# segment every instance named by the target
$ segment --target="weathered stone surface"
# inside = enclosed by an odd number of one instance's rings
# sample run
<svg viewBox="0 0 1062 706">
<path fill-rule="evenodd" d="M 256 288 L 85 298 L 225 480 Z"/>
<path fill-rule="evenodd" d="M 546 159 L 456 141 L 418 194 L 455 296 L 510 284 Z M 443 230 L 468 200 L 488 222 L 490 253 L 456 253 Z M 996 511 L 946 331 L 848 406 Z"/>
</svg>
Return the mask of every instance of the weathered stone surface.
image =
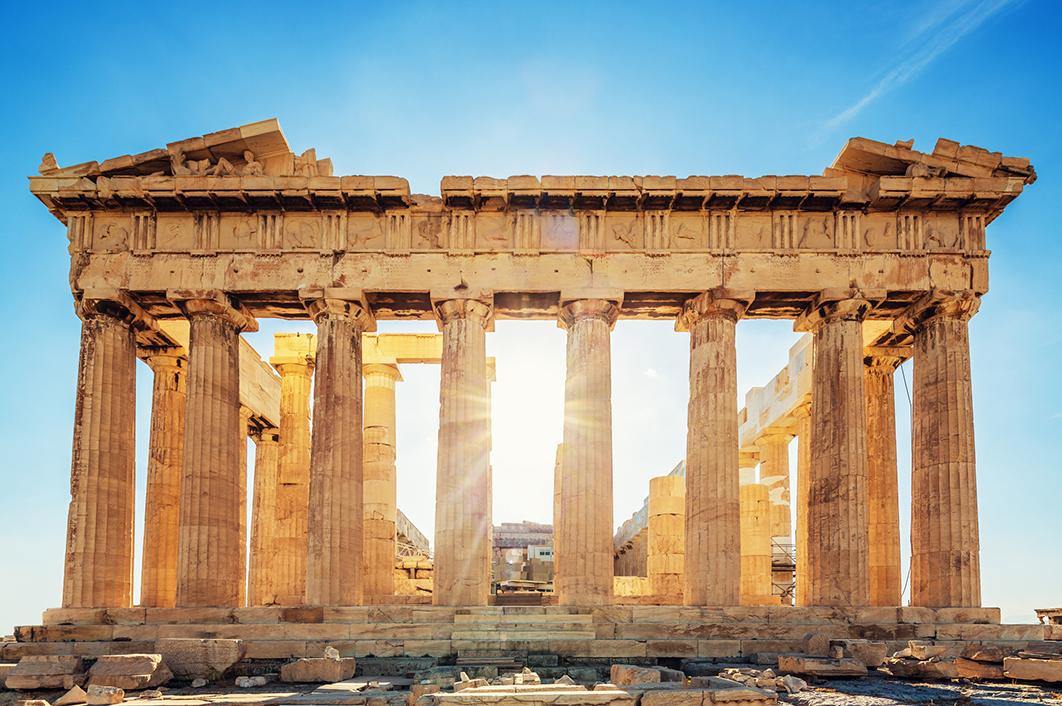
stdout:
<svg viewBox="0 0 1062 706">
<path fill-rule="evenodd" d="M 75 685 L 83 683 L 85 676 L 80 658 L 71 656 L 28 656 L 21 658 L 17 665 L 9 672 L 5 680 L 6 688 L 21 690 L 48 689 L 69 689 Z"/>
<path fill-rule="evenodd" d="M 199 677 L 214 679 L 225 673 L 245 656 L 246 649 L 242 640 L 226 639 L 164 638 L 156 641 L 156 650 L 175 676 L 193 678 Z"/>
<path fill-rule="evenodd" d="M 826 678 L 837 677 L 865 676 L 867 672 L 866 666 L 861 662 L 852 658 L 835 659 L 797 655 L 778 655 L 778 671 L 785 673 Z"/>
<path fill-rule="evenodd" d="M 167 683 L 173 676 L 172 671 L 163 663 L 161 654 L 130 654 L 126 655 L 101 655 L 88 671 L 88 685 L 92 685 L 117 687 L 128 691 L 156 687 Z"/>
<path fill-rule="evenodd" d="M 87 690 L 87 702 L 88 706 L 106 706 L 123 702 L 125 697 L 125 693 L 123 689 L 111 686 L 90 685 Z"/>
<path fill-rule="evenodd" d="M 1008 678 L 1034 681 L 1057 682 L 1062 682 L 1062 659 L 1038 659 L 1019 657 L 1008 657 L 1004 659 L 1003 666 L 1004 673 Z"/>
<path fill-rule="evenodd" d="M 844 639 L 831 641 L 831 646 L 840 646 L 843 657 L 850 657 L 858 660 L 869 668 L 879 667 L 888 656 L 888 645 L 882 641 Z"/>
<path fill-rule="evenodd" d="M 643 667 L 635 665 L 617 664 L 611 666 L 610 673 L 610 683 L 620 686 L 635 684 L 658 683 L 662 681 L 662 675 L 660 670 L 652 667 Z"/>
<path fill-rule="evenodd" d="M 267 685 L 271 680 L 265 675 L 257 675 L 255 676 L 240 676 L 236 678 L 235 683 L 238 688 L 253 688 Z"/>
<path fill-rule="evenodd" d="M 355 672 L 356 660 L 352 657 L 334 659 L 326 657 L 320 658 L 304 658 L 282 665 L 280 673 L 280 681 L 288 683 L 330 683 L 337 682 L 352 678 Z"/>
<path fill-rule="evenodd" d="M 987 662 L 961 658 L 955 658 L 955 665 L 957 673 L 960 678 L 973 679 L 996 680 L 1004 678 L 1004 671 L 1002 663 Z"/>
<path fill-rule="evenodd" d="M 904 655 L 919 660 L 926 660 L 937 657 L 954 657 L 959 655 L 962 649 L 961 645 L 954 644 L 942 644 L 924 641 L 909 641 Z"/>
<path fill-rule="evenodd" d="M 84 689 L 77 685 L 74 685 L 62 696 L 54 702 L 53 706 L 76 706 L 87 703 L 87 695 Z"/>
<path fill-rule="evenodd" d="M 10 671 L 13 670 L 17 663 L 0 663 L 0 687 L 4 686 L 5 680 Z"/>
<path fill-rule="evenodd" d="M 906 678 L 929 679 L 955 679 L 959 676 L 955 657 L 945 656 L 922 660 L 907 658 L 892 658 L 886 659 L 882 666 L 895 676 Z"/>
</svg>

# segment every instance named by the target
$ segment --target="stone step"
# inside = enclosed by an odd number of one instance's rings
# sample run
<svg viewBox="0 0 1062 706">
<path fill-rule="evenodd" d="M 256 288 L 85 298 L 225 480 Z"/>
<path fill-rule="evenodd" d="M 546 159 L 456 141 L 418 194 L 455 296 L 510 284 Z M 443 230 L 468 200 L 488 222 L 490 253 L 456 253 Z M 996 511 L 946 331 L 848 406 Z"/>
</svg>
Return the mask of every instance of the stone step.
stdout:
<svg viewBox="0 0 1062 706">
<path fill-rule="evenodd" d="M 574 629 L 561 631 L 549 629 L 551 630 L 454 630 L 450 640 L 486 640 L 493 641 L 510 639 L 515 640 L 588 639 L 596 639 L 596 633 L 593 629 L 587 630 Z"/>
<path fill-rule="evenodd" d="M 579 614 L 513 614 L 507 613 L 498 615 L 477 613 L 475 614 L 458 614 L 454 616 L 454 625 L 473 624 L 539 624 L 544 623 L 557 624 L 578 623 L 591 625 L 594 621 L 594 617 L 591 613 Z"/>
</svg>

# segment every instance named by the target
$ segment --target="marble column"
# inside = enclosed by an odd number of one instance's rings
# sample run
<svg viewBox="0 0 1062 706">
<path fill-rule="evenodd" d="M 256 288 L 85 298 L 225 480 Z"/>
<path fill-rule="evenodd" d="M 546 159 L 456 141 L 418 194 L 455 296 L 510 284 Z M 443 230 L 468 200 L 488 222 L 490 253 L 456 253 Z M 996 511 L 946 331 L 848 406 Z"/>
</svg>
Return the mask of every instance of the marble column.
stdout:
<svg viewBox="0 0 1062 706">
<path fill-rule="evenodd" d="M 363 597 L 363 533 L 364 511 L 363 480 L 362 333 L 373 328 L 372 314 L 362 302 L 324 298 L 309 302 L 309 310 L 317 326 L 316 373 L 314 387 L 314 417 L 309 492 L 306 602 L 312 605 L 358 605 Z M 393 555 L 387 565 L 393 568 Z"/>
<path fill-rule="evenodd" d="M 82 320 L 81 345 L 77 383 L 62 606 L 71 608 L 94 607 L 128 607 L 132 602 L 135 460 L 135 381 L 136 344 L 131 322 L 134 314 L 117 301 L 85 300 L 78 304 L 78 313 Z"/>
<path fill-rule="evenodd" d="M 490 432 L 487 371 L 485 348 L 487 329 L 491 326 L 493 312 L 490 304 L 471 298 L 439 301 L 436 310 L 443 337 L 441 366 L 440 407 L 436 501 L 435 557 L 433 603 L 444 606 L 482 606 L 488 603 L 491 583 L 490 570 Z"/>
<path fill-rule="evenodd" d="M 770 535 L 776 541 L 787 545 L 791 540 L 792 532 L 790 494 L 790 475 L 788 446 L 793 435 L 783 430 L 769 430 L 758 440 L 761 461 L 760 482 L 767 486 L 771 504 Z"/>
<path fill-rule="evenodd" d="M 559 572 L 559 556 L 558 549 L 562 529 L 560 521 L 561 516 L 562 480 L 561 466 L 563 445 L 558 443 L 555 454 L 553 501 L 553 518 L 552 553 L 554 582 Z"/>
<path fill-rule="evenodd" d="M 393 364 L 371 364 L 363 366 L 365 405 L 364 422 L 364 592 L 366 596 L 387 597 L 394 594 L 394 561 L 396 554 L 397 493 L 396 488 L 396 413 L 395 386 L 402 378 L 398 366 Z"/>
<path fill-rule="evenodd" d="M 798 446 L 797 463 L 796 520 L 795 538 L 796 560 L 795 606 L 809 606 L 807 600 L 808 570 L 808 482 L 810 473 L 811 405 L 806 402 L 794 409 L 793 414 L 796 421 L 796 434 Z"/>
<path fill-rule="evenodd" d="M 190 334 L 184 452 L 180 501 L 177 607 L 237 606 L 240 590 L 240 522 L 240 454 L 246 452 L 238 445 L 240 420 L 239 385 L 239 333 L 257 328 L 254 320 L 233 306 L 224 294 L 216 291 L 179 299 L 178 303 L 190 323 Z"/>
<path fill-rule="evenodd" d="M 772 555 L 770 527 L 771 506 L 768 487 L 764 484 L 748 481 L 740 484 L 740 601 L 741 605 L 754 605 L 777 604 L 778 600 L 772 596 Z"/>
<path fill-rule="evenodd" d="M 903 361 L 899 356 L 874 352 L 864 358 L 864 383 L 866 403 L 868 524 L 868 557 L 870 589 L 870 606 L 901 606 L 902 574 L 900 559 L 899 506 L 897 465 L 894 388 L 894 371 Z"/>
<path fill-rule="evenodd" d="M 647 525 L 648 550 L 647 557 L 647 570 L 652 596 L 668 603 L 681 602 L 683 594 L 685 538 L 685 477 L 669 475 L 650 479 Z"/>
<path fill-rule="evenodd" d="M 567 363 L 561 468 L 562 495 L 560 505 L 562 531 L 559 549 L 561 572 L 555 581 L 559 605 L 608 605 L 613 598 L 613 506 L 610 333 L 619 311 L 615 303 L 601 299 L 584 299 L 565 303 L 560 312 L 561 323 L 567 330 Z"/>
<path fill-rule="evenodd" d="M 808 492 L 808 604 L 818 606 L 866 606 L 869 602 L 867 511 L 867 461 L 863 361 L 862 321 L 868 308 L 867 302 L 859 298 L 820 303 L 805 318 L 806 325 L 814 332 L 813 366 L 811 459 Z"/>
<path fill-rule="evenodd" d="M 146 484 L 140 606 L 148 607 L 174 607 L 176 603 L 180 489 L 183 458 L 187 370 L 187 359 L 182 350 L 162 349 L 147 355 L 146 360 L 154 375 Z"/>
<path fill-rule="evenodd" d="M 686 301 L 679 323 L 690 331 L 690 395 L 689 399 L 686 462 L 686 559 L 684 600 L 687 605 L 733 606 L 739 604 L 741 581 L 740 553 L 735 550 L 740 540 L 738 461 L 738 434 L 735 331 L 737 321 L 744 312 L 745 302 L 704 293 Z"/>
<path fill-rule="evenodd" d="M 935 607 L 971 607 L 980 605 L 979 537 L 968 325 L 968 321 L 977 311 L 979 299 L 971 295 L 944 299 L 930 298 L 911 315 L 915 317 L 912 446 L 912 542 L 911 601 L 913 605 Z"/>
<path fill-rule="evenodd" d="M 313 357 L 307 355 L 271 357 L 270 362 L 281 375 L 280 417 L 276 501 L 276 533 L 274 537 L 276 602 L 280 605 L 299 605 L 305 602 L 305 592 L 311 450 L 310 399 L 314 367 Z"/>
<path fill-rule="evenodd" d="M 247 606 L 247 563 L 248 559 L 247 486 L 247 442 L 250 431 L 250 420 L 254 413 L 249 408 L 241 406 L 240 411 L 240 420 L 237 440 L 239 459 L 239 498 L 240 502 L 239 517 L 239 573 L 240 579 L 238 601 L 239 606 Z"/>
<path fill-rule="evenodd" d="M 276 553 L 274 544 L 276 536 L 276 506 L 279 433 L 275 427 L 256 431 L 253 436 L 255 444 L 254 480 L 253 491 L 248 590 L 248 603 L 252 606 L 270 605 L 276 603 L 277 587 L 275 571 Z"/>
</svg>

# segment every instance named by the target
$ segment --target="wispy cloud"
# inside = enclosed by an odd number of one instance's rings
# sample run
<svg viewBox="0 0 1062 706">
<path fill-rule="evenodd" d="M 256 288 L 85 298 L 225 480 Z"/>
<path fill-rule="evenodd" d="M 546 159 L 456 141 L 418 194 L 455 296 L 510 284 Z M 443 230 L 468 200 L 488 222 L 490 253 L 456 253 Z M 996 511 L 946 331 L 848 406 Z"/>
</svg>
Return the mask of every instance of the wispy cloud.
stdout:
<svg viewBox="0 0 1062 706">
<path fill-rule="evenodd" d="M 978 28 L 1005 7 L 1022 0 L 954 0 L 936 6 L 936 9 L 920 16 L 906 34 L 906 38 L 896 52 L 898 62 L 887 67 L 882 75 L 867 92 L 844 109 L 824 122 L 823 133 L 837 129 L 851 120 L 870 104 L 885 94 L 901 86 L 917 75 L 964 37 Z"/>
</svg>

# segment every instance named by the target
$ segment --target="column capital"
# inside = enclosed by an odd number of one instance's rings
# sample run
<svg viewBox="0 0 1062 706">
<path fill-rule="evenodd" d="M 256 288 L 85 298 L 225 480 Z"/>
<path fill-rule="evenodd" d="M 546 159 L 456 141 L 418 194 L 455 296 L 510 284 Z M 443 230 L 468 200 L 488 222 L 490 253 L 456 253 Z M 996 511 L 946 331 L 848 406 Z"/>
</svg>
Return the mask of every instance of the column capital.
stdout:
<svg viewBox="0 0 1062 706">
<path fill-rule="evenodd" d="M 913 333 L 930 321 L 938 319 L 949 319 L 963 321 L 969 321 L 978 310 L 980 303 L 980 296 L 973 292 L 967 291 L 960 292 L 933 290 L 923 295 L 898 316 L 893 323 L 893 331 L 900 333 Z"/>
<path fill-rule="evenodd" d="M 864 349 L 864 367 L 870 371 L 892 374 L 910 355 L 911 351 L 896 347 L 884 347 L 872 346 Z"/>
<path fill-rule="evenodd" d="M 274 355 L 269 358 L 269 363 L 281 373 L 305 374 L 313 369 L 315 363 L 316 347 L 316 338 L 315 334 L 299 333 L 275 333 L 274 338 Z M 286 366 L 287 372 L 281 368 Z"/>
<path fill-rule="evenodd" d="M 198 316 L 212 316 L 225 320 L 233 325 L 241 332 L 258 331 L 258 325 L 256 320 L 238 301 L 221 290 L 168 290 L 165 297 L 176 305 L 187 318 Z"/>
<path fill-rule="evenodd" d="M 720 288 L 703 292 L 692 297 L 683 304 L 682 309 L 676 320 L 675 331 L 686 331 L 697 322 L 706 318 L 723 318 L 735 322 L 743 317 L 749 305 L 754 298 L 754 292 L 739 291 Z"/>
<path fill-rule="evenodd" d="M 791 430 L 782 428 L 771 428 L 764 431 L 755 442 L 756 447 L 761 449 L 765 446 L 772 444 L 783 443 L 787 444 L 793 439 L 795 435 Z"/>
<path fill-rule="evenodd" d="M 388 378 L 393 382 L 397 382 L 404 381 L 400 370 L 397 364 L 383 363 L 363 363 L 362 368 L 362 375 L 366 378 L 371 375 L 376 375 Z"/>
<path fill-rule="evenodd" d="M 848 290 L 824 290 L 817 294 L 804 313 L 794 321 L 794 331 L 803 332 L 813 332 L 818 330 L 822 324 L 838 321 L 863 321 L 872 307 L 872 303 L 884 297 L 882 293 L 852 289 Z"/>
<path fill-rule="evenodd" d="M 188 362 L 187 353 L 182 347 L 166 347 L 164 348 L 140 349 L 139 355 L 155 373 L 165 371 L 186 370 Z"/>
<path fill-rule="evenodd" d="M 479 322 L 485 330 L 493 330 L 494 310 L 491 301 L 486 299 L 468 297 L 464 298 L 437 299 L 433 297 L 432 306 L 440 329 L 452 321 L 460 319 L 469 319 Z"/>
<path fill-rule="evenodd" d="M 811 414 L 811 400 L 804 400 L 792 410 L 791 415 L 798 420 L 809 418 Z"/>
<path fill-rule="evenodd" d="M 568 328 L 578 320 L 589 319 L 597 319 L 605 322 L 611 329 L 614 325 L 619 313 L 619 306 L 618 302 L 606 299 L 579 299 L 563 302 L 558 313 L 559 325 L 563 328 Z"/>
<path fill-rule="evenodd" d="M 116 319 L 137 330 L 158 331 L 158 326 L 155 318 L 142 309 L 125 290 L 113 289 L 86 289 L 75 297 L 75 310 L 80 319 L 104 316 Z"/>
<path fill-rule="evenodd" d="M 251 430 L 250 435 L 256 445 L 265 444 L 271 444 L 276 445 L 279 441 L 279 429 L 271 426 L 266 428 L 257 428 Z"/>
<path fill-rule="evenodd" d="M 353 289 L 327 288 L 315 290 L 300 290 L 299 295 L 311 318 L 318 324 L 329 318 L 347 319 L 356 323 L 363 332 L 376 331 L 376 320 L 362 291 Z"/>
</svg>

